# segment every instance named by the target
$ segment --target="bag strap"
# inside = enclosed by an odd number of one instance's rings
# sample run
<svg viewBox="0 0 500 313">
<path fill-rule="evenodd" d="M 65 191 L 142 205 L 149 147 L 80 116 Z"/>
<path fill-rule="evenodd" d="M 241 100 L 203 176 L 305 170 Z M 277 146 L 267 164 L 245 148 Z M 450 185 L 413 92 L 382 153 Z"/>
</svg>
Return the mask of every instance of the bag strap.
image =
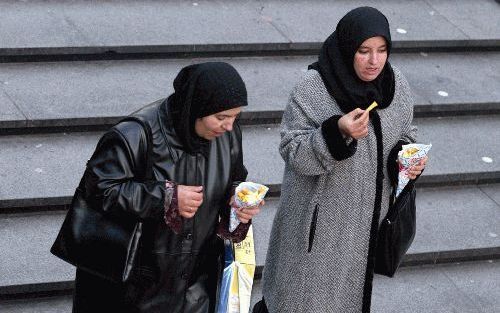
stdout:
<svg viewBox="0 0 500 313">
<path fill-rule="evenodd" d="M 128 116 L 119 122 L 132 121 L 136 122 L 141 125 L 144 132 L 146 141 L 144 144 L 146 145 L 146 156 L 145 154 L 146 163 L 144 179 L 147 180 L 153 180 L 153 161 L 152 152 L 153 144 L 151 127 L 147 122 L 140 118 L 136 116 Z"/>
</svg>

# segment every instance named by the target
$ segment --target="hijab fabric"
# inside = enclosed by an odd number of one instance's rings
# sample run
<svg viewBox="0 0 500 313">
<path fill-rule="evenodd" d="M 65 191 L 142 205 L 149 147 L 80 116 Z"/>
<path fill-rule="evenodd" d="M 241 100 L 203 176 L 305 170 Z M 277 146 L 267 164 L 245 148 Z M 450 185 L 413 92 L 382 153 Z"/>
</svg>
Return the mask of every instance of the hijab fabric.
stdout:
<svg viewBox="0 0 500 313">
<path fill-rule="evenodd" d="M 227 63 L 221 62 L 208 62 L 186 66 L 182 69 L 174 80 L 174 93 L 168 97 L 168 107 L 171 115 L 174 128 L 177 135 L 183 146 L 188 153 L 205 152 L 209 146 L 209 141 L 198 136 L 195 131 L 195 125 L 196 119 L 211 115 L 219 112 L 247 105 L 247 93 L 245 85 L 241 77 L 235 69 Z"/>
<path fill-rule="evenodd" d="M 375 80 L 368 82 L 363 81 L 355 74 L 353 63 L 355 54 L 360 45 L 367 39 L 378 36 L 385 38 L 388 57 L 392 44 L 388 20 L 381 12 L 374 8 L 368 7 L 359 7 L 347 13 L 339 22 L 336 29 L 327 39 L 322 46 L 319 56 L 318 61 L 310 65 L 308 69 L 314 69 L 319 72 L 328 91 L 344 113 L 348 113 L 357 108 L 366 109 L 373 101 L 377 101 L 379 108 L 387 108 L 393 100 L 395 83 L 393 69 L 387 60 L 382 71 Z"/>
</svg>

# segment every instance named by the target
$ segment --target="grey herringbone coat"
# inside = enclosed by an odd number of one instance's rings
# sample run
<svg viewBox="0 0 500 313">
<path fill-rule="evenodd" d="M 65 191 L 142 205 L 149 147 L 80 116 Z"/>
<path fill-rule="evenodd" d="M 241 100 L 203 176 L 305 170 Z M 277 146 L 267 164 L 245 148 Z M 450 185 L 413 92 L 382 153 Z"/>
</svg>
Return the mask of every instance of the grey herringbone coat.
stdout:
<svg viewBox="0 0 500 313">
<path fill-rule="evenodd" d="M 416 129 L 411 125 L 413 117 L 413 101 L 407 81 L 398 70 L 394 68 L 395 80 L 395 96 L 389 107 L 378 111 L 381 122 L 384 164 L 377 164 L 377 141 L 372 123 L 370 123 L 368 136 L 358 141 L 355 154 L 342 161 L 335 160 L 330 153 L 321 130 L 322 122 L 334 115 L 344 115 L 327 90 L 318 72 L 310 69 L 293 90 L 282 119 L 280 152 L 286 163 L 279 208 L 274 220 L 264 272 L 263 294 L 270 313 L 306 312 L 323 313 L 356 313 L 369 311 L 373 270 L 367 265 L 369 245 L 374 236 L 371 225 L 374 215 L 377 168 L 383 166 L 384 180 L 380 184 L 382 191 L 380 216 L 384 217 L 388 209 L 391 189 L 386 166 L 389 153 L 401 138 L 411 143 L 415 141 Z"/>
</svg>

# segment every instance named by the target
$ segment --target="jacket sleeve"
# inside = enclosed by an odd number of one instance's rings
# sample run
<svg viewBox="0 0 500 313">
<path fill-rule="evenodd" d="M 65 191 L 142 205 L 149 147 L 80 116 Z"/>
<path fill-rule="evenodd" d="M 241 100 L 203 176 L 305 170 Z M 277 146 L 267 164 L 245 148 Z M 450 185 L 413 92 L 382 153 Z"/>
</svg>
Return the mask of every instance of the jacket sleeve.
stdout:
<svg viewBox="0 0 500 313">
<path fill-rule="evenodd" d="M 232 163 L 231 182 L 230 187 L 227 193 L 227 205 L 222 206 L 220 213 L 220 220 L 217 229 L 218 235 L 224 238 L 233 240 L 235 242 L 241 242 L 245 237 L 252 222 L 246 224 L 240 223 L 236 229 L 231 233 L 229 229 L 230 210 L 229 201 L 232 195 L 234 195 L 235 190 L 238 185 L 246 180 L 248 172 L 243 162 L 242 136 L 240 127 L 238 123 L 234 123 L 234 130 L 232 134 L 231 153 Z"/>
<path fill-rule="evenodd" d="M 133 122 L 128 122 L 135 124 L 127 134 L 128 138 L 119 130 L 115 127 L 106 133 L 101 139 L 92 157 L 87 164 L 85 184 L 85 190 L 88 199 L 93 199 L 98 207 L 112 214 L 129 214 L 141 219 L 156 218 L 162 218 L 165 202 L 165 181 L 140 181 L 138 173 L 145 170 L 145 149 L 140 147 L 140 138 L 143 132 L 140 125 Z"/>
<path fill-rule="evenodd" d="M 306 99 L 297 97 L 293 91 L 289 102 L 284 112 L 281 125 L 281 140 L 279 148 L 280 153 L 286 164 L 299 174 L 310 176 L 315 176 L 323 174 L 332 170 L 335 163 L 335 159 L 330 151 L 332 149 L 336 149 L 333 146 L 329 147 L 324 137 L 326 133 L 331 133 L 323 127 L 312 121 L 303 108 L 309 105 Z M 336 140 L 335 142 L 340 143 L 339 149 L 345 150 L 347 145 L 345 141 Z M 334 134 L 332 136 L 338 139 Z"/>
</svg>

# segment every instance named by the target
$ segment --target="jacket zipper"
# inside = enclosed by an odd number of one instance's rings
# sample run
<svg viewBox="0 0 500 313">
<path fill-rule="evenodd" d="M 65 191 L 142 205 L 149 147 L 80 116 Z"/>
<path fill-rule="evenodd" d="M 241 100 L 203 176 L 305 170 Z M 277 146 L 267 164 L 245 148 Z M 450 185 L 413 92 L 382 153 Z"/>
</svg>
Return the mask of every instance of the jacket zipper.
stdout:
<svg viewBox="0 0 500 313">
<path fill-rule="evenodd" d="M 317 218 L 319 206 L 320 205 L 316 204 L 313 214 L 311 222 L 309 236 L 309 240 L 308 253 L 311 252 L 313 245 L 315 235 L 317 220 Z"/>
</svg>

